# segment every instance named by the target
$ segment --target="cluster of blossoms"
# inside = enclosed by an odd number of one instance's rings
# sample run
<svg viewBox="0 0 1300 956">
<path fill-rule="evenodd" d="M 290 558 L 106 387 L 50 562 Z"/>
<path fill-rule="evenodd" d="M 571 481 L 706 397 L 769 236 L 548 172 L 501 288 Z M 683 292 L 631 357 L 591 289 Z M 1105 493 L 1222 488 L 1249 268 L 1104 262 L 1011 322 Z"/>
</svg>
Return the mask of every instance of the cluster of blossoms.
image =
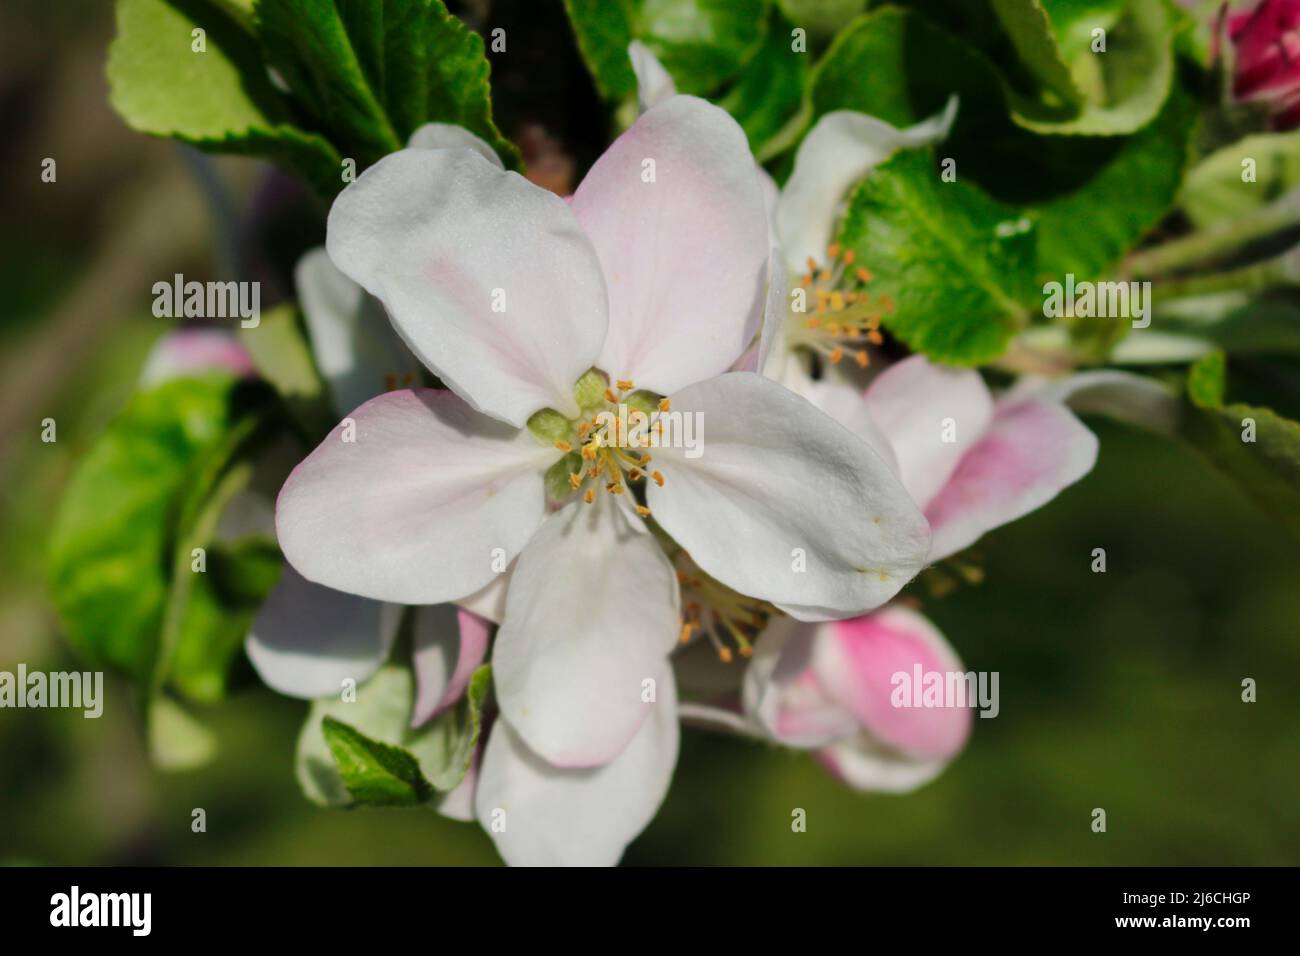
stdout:
<svg viewBox="0 0 1300 956">
<path fill-rule="evenodd" d="M 857 789 L 905 791 L 932 779 L 961 750 L 972 726 L 969 707 L 891 707 L 891 675 L 965 669 L 941 633 L 897 594 L 917 573 L 1046 502 L 1092 468 L 1097 441 L 1062 403 L 1075 386 L 1022 387 L 995 398 L 975 371 L 941 367 L 918 355 L 889 363 L 879 348 L 892 303 L 872 294 L 869 267 L 830 242 L 846 191 L 891 153 L 943 138 L 957 107 L 905 131 L 852 111 L 827 114 L 806 136 L 782 191 L 754 161 L 741 130 L 723 110 L 680 94 L 646 50 L 633 44 L 643 112 L 565 200 L 504 169 L 491 149 L 461 128 L 432 123 L 345 188 L 329 214 L 326 246 L 305 256 L 295 275 L 316 358 L 342 421 L 283 483 L 273 521 L 289 567 L 249 634 L 248 655 L 271 688 L 301 698 L 337 697 L 342 682 L 367 680 L 391 655 L 405 607 L 413 608 L 414 727 L 425 723 L 461 698 L 477 665 L 491 659 L 495 703 L 469 775 L 439 806 L 449 816 L 483 821 L 508 863 L 613 863 L 654 815 L 670 784 L 683 722 L 813 751 L 830 771 Z M 696 453 L 660 436 L 668 415 L 694 416 L 707 427 Z M 644 426 L 637 436 L 600 427 L 629 406 Z M 222 345 L 198 340 L 180 364 L 207 361 Z M 414 387 L 428 371 L 446 388 Z"/>
</svg>

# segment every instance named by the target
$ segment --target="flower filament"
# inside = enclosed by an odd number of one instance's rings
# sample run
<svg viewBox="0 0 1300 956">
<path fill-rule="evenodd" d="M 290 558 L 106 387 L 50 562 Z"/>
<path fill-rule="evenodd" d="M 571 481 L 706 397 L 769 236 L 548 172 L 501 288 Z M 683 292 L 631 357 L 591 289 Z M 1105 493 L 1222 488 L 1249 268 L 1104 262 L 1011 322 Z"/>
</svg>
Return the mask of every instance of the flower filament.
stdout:
<svg viewBox="0 0 1300 956">
<path fill-rule="evenodd" d="M 854 267 L 856 255 L 853 249 L 843 250 L 837 242 L 828 247 L 826 264 L 820 264 L 810 256 L 807 261 L 807 269 L 792 292 L 787 324 L 787 342 L 790 347 L 804 346 L 835 365 L 849 356 L 862 368 L 869 364 L 868 345 L 880 346 L 884 340 L 880 328 L 882 318 L 894 312 L 894 303 L 888 295 L 871 296 L 865 289 L 873 277 L 865 267 Z"/>
</svg>

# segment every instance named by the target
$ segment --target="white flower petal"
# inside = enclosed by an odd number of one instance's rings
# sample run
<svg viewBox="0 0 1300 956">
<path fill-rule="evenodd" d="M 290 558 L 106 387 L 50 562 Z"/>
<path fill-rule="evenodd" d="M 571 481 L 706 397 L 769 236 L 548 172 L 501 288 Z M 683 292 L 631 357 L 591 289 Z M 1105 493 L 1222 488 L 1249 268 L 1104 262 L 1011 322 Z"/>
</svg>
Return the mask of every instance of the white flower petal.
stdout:
<svg viewBox="0 0 1300 956">
<path fill-rule="evenodd" d="M 643 112 L 677 94 L 675 83 L 671 76 L 646 45 L 639 40 L 634 40 L 629 44 L 628 51 L 638 86 L 637 93 L 639 109 Z"/>
<path fill-rule="evenodd" d="M 493 652 L 494 683 L 501 712 L 534 751 L 557 766 L 592 766 L 606 763 L 622 751 L 654 706 L 643 701 L 644 682 L 660 674 L 680 628 L 677 576 L 654 537 L 634 528 L 606 494 L 590 506 L 576 500 L 547 519 L 519 558 L 507 595 L 506 612 Z"/>
<path fill-rule="evenodd" d="M 477 409 L 521 427 L 536 410 L 549 406 L 576 415 L 572 385 L 596 360 L 606 329 L 606 292 L 595 253 L 565 201 L 515 174 L 503 171 L 467 149 L 407 149 L 391 154 L 369 168 L 335 200 L 328 219 L 327 247 L 334 264 L 383 302 L 402 340 L 451 388 Z"/>
<path fill-rule="evenodd" d="M 473 150 L 499 168 L 504 167 L 496 151 L 483 140 L 463 127 L 446 123 L 431 122 L 422 125 L 412 132 L 407 143 L 408 148 L 419 149 L 452 149 L 457 148 Z"/>
<path fill-rule="evenodd" d="M 862 390 L 843 381 L 827 379 L 814 380 L 807 373 L 799 361 L 790 361 L 780 382 L 788 389 L 801 396 L 869 444 L 889 466 L 895 475 L 899 475 L 899 466 L 892 444 L 877 425 L 865 401 Z"/>
<path fill-rule="evenodd" d="M 845 194 L 851 186 L 900 148 L 918 148 L 946 137 L 956 116 L 957 98 L 952 97 L 943 112 L 903 131 L 883 121 L 854 111 L 843 110 L 826 113 L 805 136 L 796 154 L 794 168 L 781 194 L 776 213 L 776 231 L 790 271 L 801 272 L 808 257 L 823 262 Z"/>
<path fill-rule="evenodd" d="M 340 694 L 345 679 L 363 683 L 384 663 L 390 653 L 401 617 L 401 608 L 314 584 L 301 577 L 291 566 L 285 566 L 281 579 L 253 620 L 246 642 L 246 653 L 264 683 L 281 694 L 308 699 Z"/>
<path fill-rule="evenodd" d="M 486 586 L 470 595 L 456 600 L 459 607 L 495 624 L 500 624 L 504 618 L 505 606 L 505 599 L 510 578 L 513 572 L 514 562 L 510 562 L 505 571 L 496 574 Z"/>
<path fill-rule="evenodd" d="M 381 304 L 333 265 L 323 246 L 305 253 L 295 268 L 295 285 L 310 337 L 316 363 L 330 390 L 335 410 L 342 416 L 390 387 L 390 382 L 410 384 L 419 382 L 420 363 L 396 334 Z"/>
<path fill-rule="evenodd" d="M 878 606 L 895 594 L 923 566 L 929 545 L 929 531 L 923 516 L 887 464 L 868 444 L 785 388 L 754 373 L 726 374 L 671 395 L 672 415 L 695 416 L 699 457 L 688 457 L 689 448 L 663 447 L 654 451 L 654 462 L 665 478 L 664 487 L 648 486 L 648 504 L 659 523 L 708 574 L 743 594 L 769 600 L 803 620 L 852 616 Z"/>
<path fill-rule="evenodd" d="M 819 761 L 834 775 L 848 785 L 858 790 L 894 793 L 908 793 L 935 779 L 948 765 L 948 760 L 916 760 L 889 749 L 878 743 L 868 734 L 864 733 L 850 739 L 838 742 L 818 752 Z"/>
<path fill-rule="evenodd" d="M 947 482 L 964 454 L 981 438 L 993 416 L 993 400 L 979 373 L 968 369 L 956 369 L 932 363 L 922 355 L 914 355 L 889 367 L 871 382 L 864 399 L 874 421 L 893 448 L 903 484 L 918 504 L 924 508 Z"/>
<path fill-rule="evenodd" d="M 609 293 L 609 331 L 597 365 L 613 377 L 633 379 L 638 386 L 664 394 L 726 370 L 746 349 L 761 323 L 769 243 L 762 195 L 744 134 L 734 120 L 720 109 L 694 97 L 676 96 L 649 110 L 599 158 L 572 197 L 573 210 L 599 254 Z"/>
<path fill-rule="evenodd" d="M 545 515 L 542 471 L 559 453 L 540 446 L 532 436 L 474 411 L 449 392 L 423 389 L 387 393 L 364 404 L 332 431 L 287 479 L 277 502 L 276 533 L 287 560 L 307 579 L 352 593 L 405 604 L 432 604 L 461 599 L 486 586 L 497 574 L 493 566 L 521 550 Z M 356 441 L 346 441 L 351 421 Z"/>
<path fill-rule="evenodd" d="M 605 766 L 587 769 L 555 769 L 531 751 L 506 720 L 497 720 L 488 739 L 475 801 L 478 818 L 509 865 L 616 865 L 628 843 L 651 821 L 666 794 L 677 758 L 679 738 L 675 691 L 670 669 L 658 674 L 658 701 L 634 738 L 618 756 Z"/>
</svg>

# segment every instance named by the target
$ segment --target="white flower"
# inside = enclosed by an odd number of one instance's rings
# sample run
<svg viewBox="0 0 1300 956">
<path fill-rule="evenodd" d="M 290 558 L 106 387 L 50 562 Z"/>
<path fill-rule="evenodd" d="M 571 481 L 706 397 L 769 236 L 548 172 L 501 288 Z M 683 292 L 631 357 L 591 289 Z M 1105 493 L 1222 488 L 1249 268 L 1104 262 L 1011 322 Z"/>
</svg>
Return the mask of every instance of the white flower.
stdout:
<svg viewBox="0 0 1300 956">
<path fill-rule="evenodd" d="M 507 860 L 612 862 L 653 813 L 666 788 L 676 754 L 675 692 L 666 659 L 678 636 L 676 573 L 641 519 L 646 511 L 716 580 L 808 619 L 851 616 L 886 601 L 920 568 L 928 546 L 928 528 L 892 472 L 874 451 L 806 402 L 756 374 L 727 372 L 753 338 L 762 317 L 769 242 L 762 192 L 742 132 L 725 113 L 695 98 L 677 96 L 650 110 L 606 152 L 567 204 L 469 149 L 402 150 L 372 166 L 340 196 L 330 214 L 327 247 L 335 264 L 383 303 L 402 339 L 453 391 L 390 391 L 355 410 L 289 477 L 278 501 L 276 530 L 287 559 L 308 580 L 382 601 L 422 604 L 459 600 L 488 584 L 517 556 L 492 661 L 500 714 L 483 759 L 476 800 L 481 821 L 504 809 L 510 823 L 494 837 Z M 574 498 L 549 517 L 543 475 L 585 440 L 578 431 L 595 411 L 632 393 L 622 381 L 667 399 L 663 407 L 707 421 L 705 453 L 694 459 L 679 447 L 655 450 L 652 482 L 637 449 L 597 446 L 572 474 Z M 607 374 L 617 393 L 592 394 L 592 366 Z M 644 507 L 628 508 L 629 488 L 644 482 Z M 623 492 L 595 495 L 597 483 Z"/>
</svg>

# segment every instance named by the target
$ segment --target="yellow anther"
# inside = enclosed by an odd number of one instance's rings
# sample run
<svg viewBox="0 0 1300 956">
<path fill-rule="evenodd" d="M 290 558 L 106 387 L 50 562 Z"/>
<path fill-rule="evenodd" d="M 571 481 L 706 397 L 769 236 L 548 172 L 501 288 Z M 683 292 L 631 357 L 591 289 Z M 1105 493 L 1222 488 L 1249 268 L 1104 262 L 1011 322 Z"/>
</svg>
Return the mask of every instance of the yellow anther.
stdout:
<svg viewBox="0 0 1300 956">
<path fill-rule="evenodd" d="M 639 479 L 643 476 L 643 472 L 638 468 L 634 467 L 628 470 L 628 479 L 634 481 Z"/>
<path fill-rule="evenodd" d="M 658 410 L 661 412 L 669 412 L 671 405 L 669 397 L 664 397 L 659 400 L 658 405 Z"/>
<path fill-rule="evenodd" d="M 821 323 L 821 319 L 817 317 L 813 316 L 806 319 L 805 326 L 810 329 L 816 329 L 820 327 Z"/>
<path fill-rule="evenodd" d="M 618 389 L 622 391 L 628 391 L 634 389 L 634 384 L 632 380 L 626 379 L 619 379 L 616 383 Z"/>
<path fill-rule="evenodd" d="M 846 249 L 842 258 L 843 263 L 847 266 L 852 265 L 856 258 L 856 252 L 852 249 Z"/>
<path fill-rule="evenodd" d="M 810 274 L 815 274 L 818 270 L 818 266 L 816 261 L 813 257 L 809 256 L 806 261 L 807 272 Z"/>
<path fill-rule="evenodd" d="M 638 504 L 635 508 L 637 514 L 644 518 L 651 516 L 651 512 L 649 508 Z"/>
<path fill-rule="evenodd" d="M 571 473 L 567 476 L 572 489 L 577 490 L 582 485 L 583 481 L 582 477 L 580 473 Z"/>
<path fill-rule="evenodd" d="M 835 259 L 839 257 L 841 246 L 837 243 L 831 243 L 827 250 L 828 258 Z"/>
<path fill-rule="evenodd" d="M 833 364 L 838 364 L 843 358 L 844 352 L 843 348 L 838 346 L 833 349 L 829 356 L 829 361 Z"/>
<path fill-rule="evenodd" d="M 876 345 L 881 345 L 883 342 L 883 336 L 880 332 L 873 329 L 867 333 L 867 337 L 870 342 Z"/>
<path fill-rule="evenodd" d="M 860 350 L 855 353 L 854 357 L 857 364 L 862 368 L 868 367 L 869 363 L 869 356 L 865 350 Z"/>
<path fill-rule="evenodd" d="M 732 662 L 733 656 L 730 648 L 724 646 L 718 649 L 718 654 L 719 658 L 724 664 L 728 664 Z"/>
<path fill-rule="evenodd" d="M 618 398 L 611 389 L 607 388 L 604 391 L 604 397 L 607 402 L 614 404 L 618 403 Z"/>
<path fill-rule="evenodd" d="M 594 501 L 595 493 L 595 488 L 589 488 L 584 495 L 583 499 L 585 503 L 590 504 Z"/>
<path fill-rule="evenodd" d="M 865 284 L 871 282 L 873 278 L 872 273 L 864 267 L 859 267 L 855 272 L 856 279 Z"/>
<path fill-rule="evenodd" d="M 559 440 L 554 443 L 554 447 L 563 452 L 567 453 L 572 451 L 572 445 L 568 442 L 563 440 Z"/>
<path fill-rule="evenodd" d="M 679 642 L 684 643 L 689 641 L 697 625 L 695 621 L 684 621 L 679 634 Z"/>
<path fill-rule="evenodd" d="M 590 422 L 583 422 L 579 424 L 577 431 L 580 439 L 584 439 L 592 426 Z"/>
<path fill-rule="evenodd" d="M 587 477 L 594 478 L 598 476 L 599 472 L 599 468 L 597 466 L 593 466 L 588 468 L 586 473 Z"/>
<path fill-rule="evenodd" d="M 664 477 L 660 471 L 657 470 L 652 472 L 651 477 L 657 485 L 661 487 L 664 485 L 665 481 Z"/>
<path fill-rule="evenodd" d="M 833 311 L 843 311 L 846 303 L 845 297 L 842 292 L 836 291 L 830 295 L 830 306 Z"/>
</svg>

